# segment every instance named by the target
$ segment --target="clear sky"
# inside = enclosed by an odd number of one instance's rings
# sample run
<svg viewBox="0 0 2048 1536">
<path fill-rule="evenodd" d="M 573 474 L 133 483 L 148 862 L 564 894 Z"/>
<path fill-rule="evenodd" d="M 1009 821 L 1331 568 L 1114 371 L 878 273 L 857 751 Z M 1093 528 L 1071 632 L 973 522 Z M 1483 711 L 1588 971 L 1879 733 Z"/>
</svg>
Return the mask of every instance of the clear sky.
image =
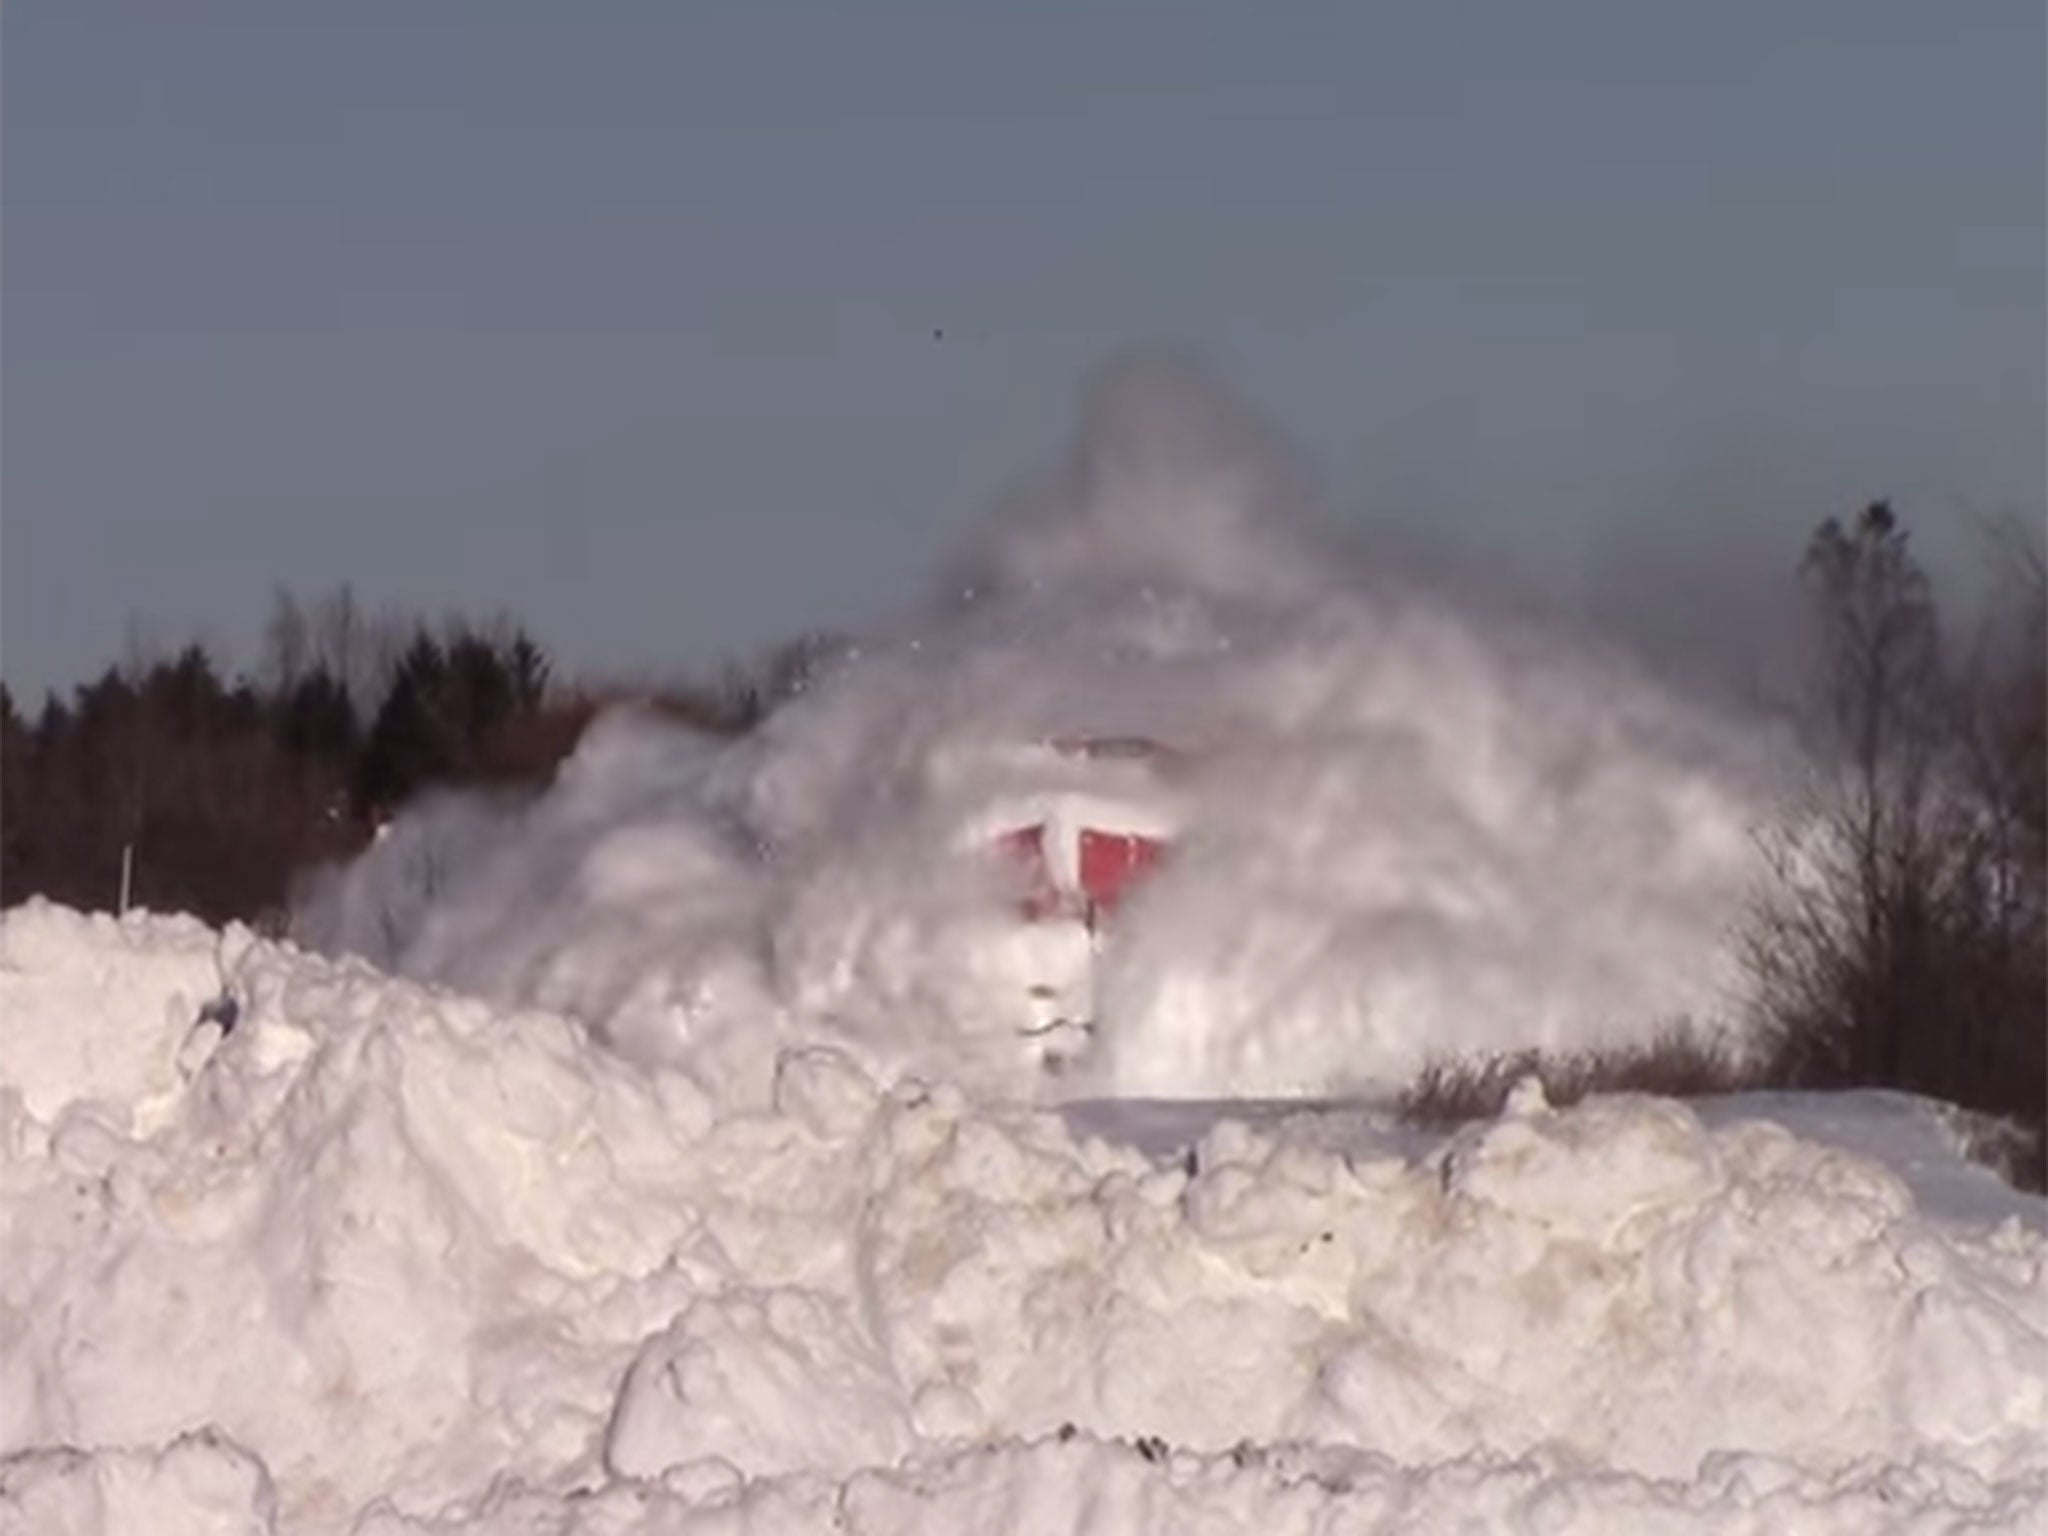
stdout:
<svg viewBox="0 0 2048 1536">
<path fill-rule="evenodd" d="M 1635 621 L 1684 624 L 1685 597 L 1786 562 L 1818 516 L 1890 493 L 1939 547 L 1965 512 L 2043 507 L 2046 26 L 2040 0 L 1805 0 L 1290 3 L 440 3 L 19 0 L 0 31 L 0 365 L 0 638 L 8 683 L 31 696 L 116 660 L 131 616 L 163 644 L 201 632 L 247 664 L 276 582 L 420 608 L 511 609 L 573 670 L 697 668 L 809 627 L 856 625 L 921 597 L 940 560 L 1018 475 L 1062 450 L 1083 375 L 1119 345 L 1161 337 L 1195 344 L 1304 448 L 1342 518 L 1416 525 Z"/>
</svg>

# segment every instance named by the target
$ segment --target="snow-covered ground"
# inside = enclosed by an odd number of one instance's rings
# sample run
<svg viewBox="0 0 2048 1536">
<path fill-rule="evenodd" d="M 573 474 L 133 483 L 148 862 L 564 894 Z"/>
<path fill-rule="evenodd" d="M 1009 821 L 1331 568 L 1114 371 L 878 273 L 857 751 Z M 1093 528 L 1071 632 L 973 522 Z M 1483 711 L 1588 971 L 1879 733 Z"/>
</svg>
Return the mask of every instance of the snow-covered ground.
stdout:
<svg viewBox="0 0 2048 1536">
<path fill-rule="evenodd" d="M 2048 1255 L 2043 1206 L 1955 1156 L 1942 1115 L 1898 1097 L 1718 1103 L 1706 1117 L 1674 1102 L 1611 1098 L 1557 1113 L 1534 1101 L 1436 1142 L 1341 1105 L 1307 1113 L 1092 1102 L 1060 1113 L 972 1098 L 943 1082 L 875 1082 L 837 1050 L 785 1051 L 766 1108 L 723 1107 L 679 1068 L 626 1062 L 560 1015 L 498 1007 L 183 919 L 87 917 L 36 902 L 0 917 L 6 1076 L 0 1113 L 0 1529 L 24 1532 L 1217 1531 L 2031 1531 L 2048 1522 Z M 240 1001 L 232 1031 L 200 1016 L 224 992 Z"/>
<path fill-rule="evenodd" d="M 1369 1105 L 1432 1053 L 1636 1039 L 1675 1018 L 1739 1027 L 1727 938 L 1756 879 L 1749 833 L 1775 809 L 1777 742 L 1665 691 L 1622 657 L 1404 585 L 1316 541 L 1273 454 L 1198 387 L 1141 370 L 1110 383 L 1068 476 L 999 529 L 959 578 L 972 594 L 877 640 L 742 742 L 718 744 L 631 712 L 601 721 L 544 795 L 427 800 L 304 900 L 293 948 L 172 916 L 88 917 L 38 902 L 0 913 L 0 1531 L 578 1536 L 703 1532 L 2038 1532 L 2048 1528 L 2048 1208 L 1965 1161 L 1954 1114 L 1898 1095 L 1599 1100 L 1558 1112 L 1525 1091 L 1497 1121 L 1426 1136 Z M 1104 788 L 1046 780 L 1031 745 L 1068 734 L 1145 735 L 1176 747 L 1169 858 L 1120 911 L 1091 981 L 1098 1026 L 1057 1058 L 1017 1023 L 1039 954 L 985 835 L 1020 799 Z"/>
</svg>

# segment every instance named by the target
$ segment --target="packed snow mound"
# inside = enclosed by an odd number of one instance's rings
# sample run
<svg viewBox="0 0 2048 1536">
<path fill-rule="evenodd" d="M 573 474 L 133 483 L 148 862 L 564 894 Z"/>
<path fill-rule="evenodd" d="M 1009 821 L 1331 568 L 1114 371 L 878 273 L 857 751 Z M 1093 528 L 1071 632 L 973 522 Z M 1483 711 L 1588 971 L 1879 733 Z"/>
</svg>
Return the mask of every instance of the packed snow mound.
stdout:
<svg viewBox="0 0 2048 1536">
<path fill-rule="evenodd" d="M 1528 621 L 1490 615 L 1361 564 L 1316 536 L 1298 483 L 1257 428 L 1186 371 L 1148 365 L 1105 384 L 1066 478 L 996 527 L 969 567 L 970 595 L 849 655 L 742 741 L 714 745 L 671 723 L 626 713 L 600 722 L 546 794 L 494 799 L 446 795 L 403 814 L 376 848 L 303 901 L 295 932 L 310 948 L 359 954 L 394 972 L 576 1015 L 636 1054 L 684 1063 L 720 1091 L 765 1096 L 776 1052 L 791 1039 L 831 1038 L 882 1077 L 913 1069 L 1012 1096 L 1338 1094 L 1407 1079 L 1430 1053 L 1625 1043 L 1685 1020 L 1733 1028 L 1741 985 L 1727 941 L 1759 877 L 1751 834 L 1774 814 L 1773 746 L 1754 727 L 1675 696 L 1622 656 Z M 1046 1050 L 1018 1025 L 1043 931 L 1020 921 L 1007 869 L 972 832 L 1002 808 L 1077 786 L 1073 769 L 1032 766 L 1031 745 L 1074 735 L 1143 736 L 1177 749 L 1171 783 L 1129 792 L 1173 800 L 1172 854 L 1120 912 L 1093 972 L 1093 1040 L 1050 1077 Z"/>
<path fill-rule="evenodd" d="M 509 1481 L 458 1511 L 424 1519 L 379 1506 L 357 1522 L 356 1536 L 705 1536 L 740 1531 L 767 1536 L 957 1536 L 963 1532 L 1143 1536 L 1322 1536 L 1333 1531 L 1391 1535 L 1475 1531 L 1517 1536 L 1981 1536 L 2038 1531 L 2039 1492 L 2014 1485 L 1995 1489 L 1945 1467 L 1867 1468 L 1819 1478 L 1763 1457 L 1730 1457 L 1712 1464 L 1697 1483 L 1680 1485 L 1609 1473 L 1594 1477 L 1549 1458 L 1473 1459 L 1425 1468 L 1405 1468 L 1368 1453 L 1331 1448 L 1240 1448 L 1223 1457 L 1076 1436 L 958 1449 L 838 1480 L 804 1477 L 747 1480 L 719 1459 L 690 1464 L 653 1481 L 618 1481 L 565 1498 Z M 135 1454 L 40 1459 L 20 1468 L 21 1532 L 148 1531 L 153 1536 L 254 1536 L 274 1530 L 245 1453 L 218 1441 L 204 1447 L 182 1441 L 168 1468 Z"/>
<path fill-rule="evenodd" d="M 1185 1158 L 1154 1159 L 1023 1105 L 980 1103 L 943 1082 L 876 1082 L 844 1051 L 786 1049 L 765 1108 L 735 1109 L 665 1063 L 630 1063 L 565 1016 L 496 1006 L 183 920 L 90 918 L 37 902 L 0 915 L 0 1530 L 113 1529 L 145 1502 L 153 1529 L 275 1531 L 1086 1530 L 1423 1529 L 1461 1518 L 1526 1530 L 2039 1530 L 2048 1495 L 2048 1241 L 2017 1219 L 1986 1229 L 1933 1220 L 1885 1167 L 1755 1121 L 1713 1130 L 1680 1104 L 1619 1097 L 1556 1113 L 1534 1100 L 1412 1156 L 1333 1146 L 1328 1126 L 1217 1124 Z M 198 1016 L 214 982 L 239 1002 L 230 1027 Z M 29 1100 L 16 1063 L 54 1061 Z"/>
</svg>

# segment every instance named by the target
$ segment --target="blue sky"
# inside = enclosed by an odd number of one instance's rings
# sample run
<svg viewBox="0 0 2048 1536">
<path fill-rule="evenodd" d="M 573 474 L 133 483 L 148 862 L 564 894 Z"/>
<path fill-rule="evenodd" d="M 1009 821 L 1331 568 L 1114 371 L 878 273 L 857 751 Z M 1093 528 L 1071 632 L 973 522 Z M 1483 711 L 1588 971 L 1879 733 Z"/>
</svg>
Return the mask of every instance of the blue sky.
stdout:
<svg viewBox="0 0 2048 1536">
<path fill-rule="evenodd" d="M 1892 494 L 1938 558 L 1964 559 L 1972 514 L 2043 507 L 2046 21 L 2037 0 L 1734 0 L 1711 6 L 1604 3 L 937 4 L 27 3 L 8 6 L 0 39 L 0 669 L 18 693 L 71 684 L 120 656 L 131 619 L 163 645 L 200 633 L 246 664 L 276 583 L 424 609 L 510 609 L 574 671 L 688 671 L 811 627 L 859 625 L 912 604 L 996 496 L 1063 449 L 1084 374 L 1120 346 L 1159 338 L 1195 345 L 1305 449 L 1341 522 L 1415 528 L 1667 645 L 1717 623 L 1730 595 L 1784 567 L 1819 516 Z"/>
</svg>

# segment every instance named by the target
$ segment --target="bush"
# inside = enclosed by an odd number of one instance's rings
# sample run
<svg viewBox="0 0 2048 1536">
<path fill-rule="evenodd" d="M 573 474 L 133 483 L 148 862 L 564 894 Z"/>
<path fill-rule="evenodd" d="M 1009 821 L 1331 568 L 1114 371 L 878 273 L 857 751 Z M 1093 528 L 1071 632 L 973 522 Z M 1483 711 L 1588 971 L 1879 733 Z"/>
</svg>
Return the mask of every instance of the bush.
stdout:
<svg viewBox="0 0 2048 1536">
<path fill-rule="evenodd" d="M 1397 1101 L 1402 1119 L 1421 1126 L 1447 1126 L 1498 1116 L 1516 1085 L 1533 1074 L 1541 1083 L 1547 1100 L 1556 1107 L 1568 1106 L 1594 1094 L 1627 1092 L 1690 1099 L 1766 1086 L 1771 1075 L 1768 1062 L 1744 1060 L 1687 1030 L 1674 1028 L 1643 1044 L 1605 1049 L 1550 1052 L 1535 1050 L 1430 1060 Z"/>
</svg>

